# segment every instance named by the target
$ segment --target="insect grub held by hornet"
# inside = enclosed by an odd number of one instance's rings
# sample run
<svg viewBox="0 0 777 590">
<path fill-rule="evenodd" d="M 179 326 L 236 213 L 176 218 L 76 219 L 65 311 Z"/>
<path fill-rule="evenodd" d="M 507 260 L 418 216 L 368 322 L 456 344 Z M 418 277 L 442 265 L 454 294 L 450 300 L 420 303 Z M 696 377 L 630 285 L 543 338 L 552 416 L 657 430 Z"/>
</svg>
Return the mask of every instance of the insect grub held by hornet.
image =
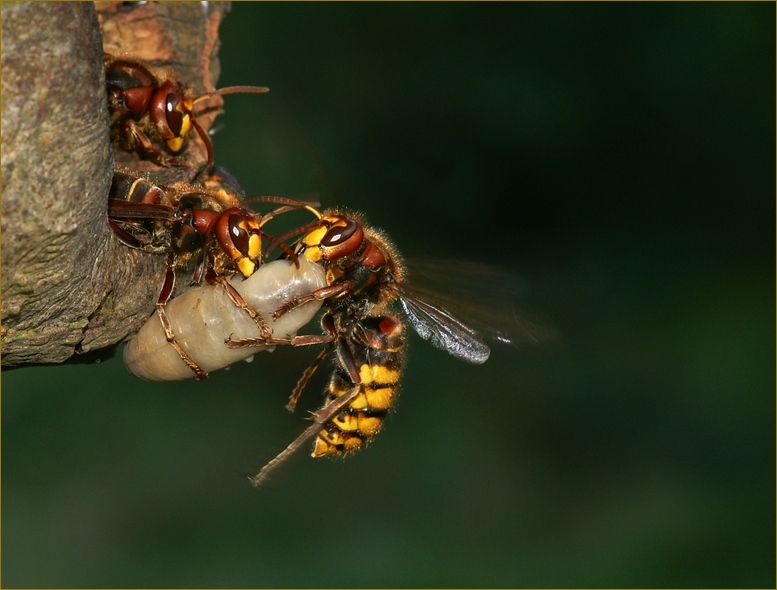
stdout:
<svg viewBox="0 0 777 590">
<path fill-rule="evenodd" d="M 221 334 L 218 330 L 208 337 L 220 340 L 218 347 L 208 347 L 205 335 L 200 333 L 198 345 L 192 328 L 195 318 L 212 324 L 238 313 L 236 334 L 255 334 L 270 338 L 273 332 L 260 311 L 270 312 L 288 298 L 321 286 L 323 271 L 294 259 L 292 269 L 268 271 L 246 283 L 228 277 L 236 274 L 242 278 L 252 277 L 262 265 L 262 237 L 269 237 L 261 228 L 278 214 L 305 208 L 319 214 L 307 205 L 287 198 L 268 195 L 242 200 L 230 189 L 228 180 L 211 170 L 202 186 L 188 183 L 160 186 L 125 170 L 115 173 L 109 204 L 108 223 L 126 245 L 167 256 L 167 273 L 156 304 L 157 313 L 125 350 L 125 362 L 138 377 L 154 380 L 184 379 L 188 377 L 206 378 L 208 370 L 214 370 L 251 355 L 252 351 L 229 351 L 222 342 L 230 333 Z M 187 312 L 184 301 L 173 300 L 168 314 L 167 304 L 174 292 L 177 272 L 193 269 L 192 285 L 205 284 L 198 293 L 204 306 Z M 276 328 L 289 336 L 309 320 L 318 306 L 309 306 L 306 312 Z M 255 202 L 277 204 L 281 207 L 263 215 L 244 206 Z M 160 347 L 157 332 L 150 324 L 162 331 L 166 347 Z M 255 324 L 258 333 L 243 328 L 245 321 Z M 175 359 L 167 348 L 172 348 L 179 358 Z M 218 286 L 215 291 L 205 286 Z M 219 303 L 222 297 L 228 304 Z"/>
</svg>

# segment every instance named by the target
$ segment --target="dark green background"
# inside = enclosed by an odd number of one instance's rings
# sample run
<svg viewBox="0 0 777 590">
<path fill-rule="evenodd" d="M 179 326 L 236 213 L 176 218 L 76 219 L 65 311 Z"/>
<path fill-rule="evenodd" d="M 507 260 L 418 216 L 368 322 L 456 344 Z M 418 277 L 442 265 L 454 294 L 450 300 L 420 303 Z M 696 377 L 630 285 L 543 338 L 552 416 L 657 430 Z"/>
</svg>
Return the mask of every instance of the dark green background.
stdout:
<svg viewBox="0 0 777 590">
<path fill-rule="evenodd" d="M 96 366 L 20 370 L 3 374 L 2 586 L 574 586 L 775 586 L 775 4 L 431 4 L 236 4 L 222 27 L 222 84 L 263 84 L 273 88 L 266 96 L 230 96 L 215 139 L 217 161 L 237 175 L 249 193 L 277 193 L 363 209 L 408 255 L 474 259 L 514 270 L 532 287 L 521 301 L 552 321 L 564 336 L 557 345 L 518 350 L 498 346 L 485 366 L 467 366 L 414 337 L 398 409 L 371 448 L 342 463 L 297 459 L 275 490 L 254 491 L 237 473 L 290 441 L 307 423 L 283 410 L 284 400 L 315 351 L 283 350 L 215 375 L 206 383 L 145 384 L 126 373 L 119 358 Z M 322 371 L 307 393 L 307 410 L 315 407 L 327 375 Z"/>
</svg>

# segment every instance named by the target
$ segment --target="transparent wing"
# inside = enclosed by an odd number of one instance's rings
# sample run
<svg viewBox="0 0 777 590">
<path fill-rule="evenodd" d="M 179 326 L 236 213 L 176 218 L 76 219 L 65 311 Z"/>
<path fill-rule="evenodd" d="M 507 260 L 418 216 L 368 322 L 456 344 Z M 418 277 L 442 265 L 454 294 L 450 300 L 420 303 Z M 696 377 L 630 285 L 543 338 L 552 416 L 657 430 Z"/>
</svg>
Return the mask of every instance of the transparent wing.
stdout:
<svg viewBox="0 0 777 590">
<path fill-rule="evenodd" d="M 489 354 L 488 340 L 496 341 L 512 345 L 531 344 L 555 339 L 558 335 L 554 328 L 530 318 L 516 307 L 517 299 L 528 290 L 525 282 L 513 272 L 479 263 L 456 260 L 411 260 L 409 264 L 410 282 L 394 286 L 402 306 L 411 323 L 422 338 L 460 358 L 476 363 L 485 362 Z"/>
<path fill-rule="evenodd" d="M 490 354 L 490 349 L 476 331 L 468 326 L 444 309 L 438 308 L 426 301 L 404 294 L 399 300 L 413 327 L 422 338 L 430 341 L 435 347 L 445 350 L 454 356 L 473 363 L 480 364 L 485 362 Z"/>
</svg>

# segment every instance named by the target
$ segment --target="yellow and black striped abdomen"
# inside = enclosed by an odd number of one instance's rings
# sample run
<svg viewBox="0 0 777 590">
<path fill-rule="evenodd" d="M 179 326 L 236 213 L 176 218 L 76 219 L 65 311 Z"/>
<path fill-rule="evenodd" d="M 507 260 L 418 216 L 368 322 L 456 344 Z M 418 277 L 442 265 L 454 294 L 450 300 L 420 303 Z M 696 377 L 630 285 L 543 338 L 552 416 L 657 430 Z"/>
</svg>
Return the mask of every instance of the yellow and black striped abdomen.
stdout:
<svg viewBox="0 0 777 590">
<path fill-rule="evenodd" d="M 345 353 L 339 354 L 340 362 L 333 375 L 328 387 L 327 404 L 345 395 L 354 395 L 353 399 L 320 430 L 314 446 L 312 457 L 339 456 L 353 452 L 363 447 L 382 427 L 384 419 L 395 402 L 404 361 L 405 342 L 403 324 L 394 315 L 363 318 L 354 329 L 347 332 L 349 336 L 339 345 L 345 347 Z M 354 362 L 352 369 L 359 375 L 356 381 L 351 376 L 352 372 L 344 365 L 352 358 Z"/>
</svg>

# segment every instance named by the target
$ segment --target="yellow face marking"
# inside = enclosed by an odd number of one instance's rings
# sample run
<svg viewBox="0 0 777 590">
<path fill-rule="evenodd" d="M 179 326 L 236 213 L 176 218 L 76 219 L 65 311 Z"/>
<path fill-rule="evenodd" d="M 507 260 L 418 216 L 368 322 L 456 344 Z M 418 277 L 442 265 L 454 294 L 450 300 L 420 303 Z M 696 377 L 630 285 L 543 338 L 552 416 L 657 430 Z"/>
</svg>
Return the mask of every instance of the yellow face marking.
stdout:
<svg viewBox="0 0 777 590">
<path fill-rule="evenodd" d="M 184 141 L 184 137 L 174 137 L 166 142 L 170 150 L 174 152 L 178 152 L 182 149 Z"/>
<path fill-rule="evenodd" d="M 301 240 L 297 250 L 304 247 L 304 251 L 303 255 L 312 262 L 321 262 L 321 253 L 319 246 L 328 229 L 325 227 L 319 227 L 308 232 Z"/>
<path fill-rule="evenodd" d="M 321 219 L 328 223 L 329 227 L 346 227 L 348 224 L 346 220 L 342 216 L 336 215 L 324 215 Z"/>
<path fill-rule="evenodd" d="M 244 277 L 248 277 L 252 275 L 255 271 L 257 266 L 254 261 L 247 257 L 243 257 L 237 260 L 237 265 L 238 269 Z"/>
<path fill-rule="evenodd" d="M 180 135 L 183 139 L 190 132 L 191 128 L 191 119 L 189 115 L 184 112 L 182 120 L 182 123 Z"/>
<path fill-rule="evenodd" d="M 249 241 L 249 247 L 248 256 L 254 259 L 258 259 L 261 257 L 262 245 L 262 240 L 259 234 L 254 233 L 250 234 Z"/>
</svg>

